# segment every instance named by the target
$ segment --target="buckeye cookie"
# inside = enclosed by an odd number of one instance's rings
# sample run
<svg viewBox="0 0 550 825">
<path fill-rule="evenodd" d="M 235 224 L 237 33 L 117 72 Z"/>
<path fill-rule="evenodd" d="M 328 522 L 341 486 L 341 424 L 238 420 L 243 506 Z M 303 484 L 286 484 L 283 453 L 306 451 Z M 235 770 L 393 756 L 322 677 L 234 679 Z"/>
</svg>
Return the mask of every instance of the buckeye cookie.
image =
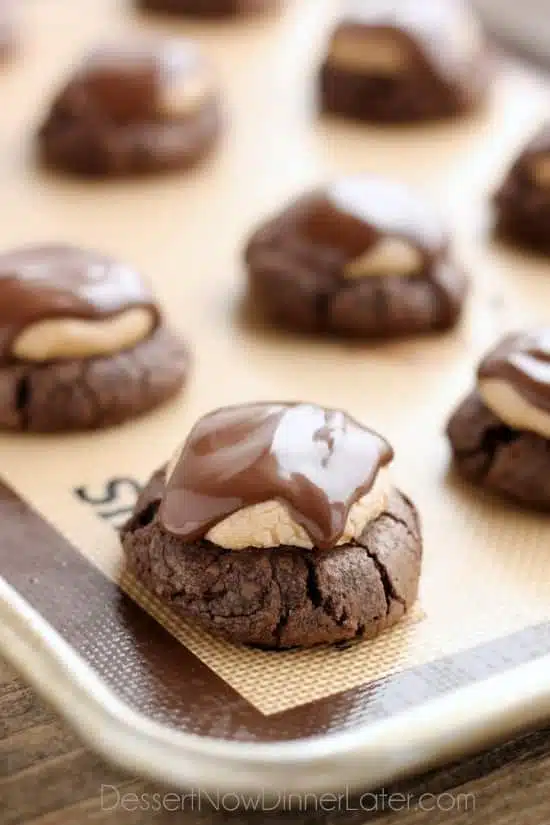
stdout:
<svg viewBox="0 0 550 825">
<path fill-rule="evenodd" d="M 320 96 L 323 109 L 328 112 L 366 121 L 389 123 L 403 123 L 434 119 L 457 115 L 477 107 L 485 97 L 489 76 L 484 40 L 480 24 L 469 7 L 457 0 L 351 0 L 332 34 L 320 74 Z"/>
<path fill-rule="evenodd" d="M 129 565 L 144 584 L 177 611 L 232 641 L 269 648 L 285 648 L 371 637 L 399 621 L 416 601 L 423 545 L 415 506 L 391 484 L 388 468 L 394 453 L 385 439 L 342 412 L 302 403 L 256 403 L 217 410 L 199 420 L 170 462 L 150 479 L 121 535 Z"/>
<path fill-rule="evenodd" d="M 56 97 L 38 136 L 39 151 L 44 164 L 78 175 L 105 177 L 159 172 L 190 167 L 210 151 L 219 134 L 221 121 L 219 94 L 212 69 L 193 42 L 181 39 L 148 44 L 140 43 L 103 47 L 91 53 Z"/>
<path fill-rule="evenodd" d="M 550 328 L 542 328 L 531 332 L 509 335 L 481 361 L 477 375 L 477 387 L 456 410 L 448 425 L 448 434 L 454 453 L 455 465 L 466 478 L 491 490 L 510 497 L 527 506 L 550 510 Z"/>
<path fill-rule="evenodd" d="M 184 345 L 167 327 L 146 283 L 133 268 L 99 254 L 66 246 L 26 247 L 0 255 L 0 427 L 16 430 L 52 432 L 94 429 L 115 425 L 146 412 L 172 397 L 180 390 L 188 371 L 188 357 Z"/>
<path fill-rule="evenodd" d="M 244 15 L 255 14 L 271 10 L 280 5 L 281 0 L 136 0 L 137 6 L 141 9 L 184 16 L 215 18 L 234 17 Z"/>
<path fill-rule="evenodd" d="M 458 322 L 466 292 L 466 276 L 451 258 L 449 238 L 438 218 L 422 200 L 402 185 L 377 177 L 361 176 L 342 180 L 309 193 L 298 199 L 254 233 L 247 246 L 245 255 L 249 276 L 250 296 L 277 324 L 300 331 L 359 337 L 391 337 L 447 329 Z"/>
<path fill-rule="evenodd" d="M 521 246 L 550 255 L 550 122 L 548 122 L 520 153 L 495 196 L 496 220 L 496 234 Z"/>
</svg>

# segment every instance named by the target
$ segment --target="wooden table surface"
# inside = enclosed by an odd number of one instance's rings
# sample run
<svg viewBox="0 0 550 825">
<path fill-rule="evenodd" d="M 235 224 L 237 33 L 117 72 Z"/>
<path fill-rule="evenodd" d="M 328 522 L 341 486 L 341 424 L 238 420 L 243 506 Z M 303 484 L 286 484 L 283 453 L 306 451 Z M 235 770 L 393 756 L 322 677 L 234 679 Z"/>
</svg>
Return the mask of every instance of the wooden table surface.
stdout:
<svg viewBox="0 0 550 825">
<path fill-rule="evenodd" d="M 17 675 L 7 664 L 0 660 L 0 825 L 79 825 L 90 822 L 96 825 L 146 825 L 178 822 L 182 825 L 264 825 L 269 822 L 279 825 L 360 825 L 374 819 L 378 822 L 422 825 L 441 822 L 460 825 L 550 825 L 550 729 L 528 733 L 491 751 L 386 791 L 386 799 L 394 809 L 381 812 L 383 800 L 369 795 L 362 811 L 356 800 L 349 802 L 346 810 L 326 812 L 330 806 L 325 803 L 325 813 L 232 813 L 214 810 L 205 803 L 187 803 L 184 812 L 172 812 L 175 800 L 153 784 L 130 777 L 113 768 L 89 751 L 67 727 Z M 154 794 L 162 794 L 168 810 L 154 812 Z M 143 810 L 136 810 L 134 794 L 144 795 Z"/>
</svg>

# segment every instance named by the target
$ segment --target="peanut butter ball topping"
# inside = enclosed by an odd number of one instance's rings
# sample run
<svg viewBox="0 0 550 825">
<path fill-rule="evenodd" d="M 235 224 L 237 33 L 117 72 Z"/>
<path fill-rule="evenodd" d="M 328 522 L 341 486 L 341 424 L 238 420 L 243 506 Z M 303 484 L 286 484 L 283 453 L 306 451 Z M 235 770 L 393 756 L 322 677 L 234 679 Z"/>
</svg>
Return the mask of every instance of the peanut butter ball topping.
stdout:
<svg viewBox="0 0 550 825">
<path fill-rule="evenodd" d="M 7 362 L 14 360 L 44 361 L 59 358 L 80 358 L 117 352 L 132 346 L 149 335 L 159 322 L 160 314 L 147 284 L 133 268 L 97 253 L 68 246 L 46 245 L 19 249 L 0 256 L 0 361 Z"/>
<path fill-rule="evenodd" d="M 255 518 L 252 533 L 259 532 L 260 539 L 249 542 L 253 546 L 274 546 L 291 541 L 298 531 L 292 528 L 288 534 L 288 523 L 270 532 L 266 524 L 281 525 L 281 517 L 273 512 L 273 504 L 280 505 L 309 542 L 297 541 L 298 545 L 326 549 L 336 547 L 350 528 L 354 535 L 347 535 L 348 542 L 365 528 L 351 512 L 356 504 L 363 503 L 366 520 L 374 514 L 365 499 L 371 492 L 382 501 L 384 493 L 376 483 L 380 472 L 393 459 L 393 451 L 383 437 L 363 426 L 346 413 L 309 404 L 258 403 L 224 408 L 203 417 L 195 426 L 167 472 L 166 485 L 159 516 L 164 529 L 189 541 L 216 537 L 209 532 L 250 507 L 247 517 Z M 235 531 L 242 531 L 242 522 L 234 522 Z M 244 546 L 242 540 L 237 537 L 238 546 Z"/>
</svg>

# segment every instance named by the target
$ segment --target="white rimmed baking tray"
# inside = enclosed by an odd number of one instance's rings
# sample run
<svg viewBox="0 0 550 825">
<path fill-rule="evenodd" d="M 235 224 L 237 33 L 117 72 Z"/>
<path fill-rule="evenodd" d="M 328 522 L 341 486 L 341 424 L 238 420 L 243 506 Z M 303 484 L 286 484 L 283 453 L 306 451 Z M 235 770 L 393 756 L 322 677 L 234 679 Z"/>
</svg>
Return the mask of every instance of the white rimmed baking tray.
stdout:
<svg viewBox="0 0 550 825">
<path fill-rule="evenodd" d="M 13 115 L 2 131 L 2 246 L 45 240 L 63 240 L 103 249 L 137 264 L 150 277 L 173 322 L 191 340 L 197 357 L 190 389 L 177 403 L 119 430 L 57 439 L 1 435 L 0 559 L 3 578 L 0 623 L 1 648 L 97 749 L 125 766 L 183 786 L 264 792 L 371 786 L 488 743 L 547 716 L 550 709 L 550 563 L 547 520 L 483 496 L 448 476 L 443 424 L 457 399 L 470 388 L 475 359 L 506 328 L 548 319 L 549 265 L 493 245 L 488 236 L 488 196 L 515 151 L 544 115 L 549 94 L 543 79 L 521 65 L 500 60 L 488 110 L 462 121 L 408 130 L 380 130 L 317 118 L 312 81 L 323 40 L 339 4 L 330 0 L 299 0 L 269 19 L 222 25 L 153 24 L 120 2 L 89 0 L 69 6 L 61 0 L 43 0 L 26 6 L 27 42 L 24 58 L 1 76 L 6 109 Z M 126 575 L 113 525 L 130 509 L 137 489 L 183 437 L 197 415 L 220 404 L 277 396 L 340 406 L 387 434 L 397 450 L 396 480 L 417 502 L 423 516 L 427 548 L 419 608 L 402 626 L 376 640 L 348 648 L 272 654 L 232 647 L 179 620 Z M 407 181 L 433 200 L 454 229 L 457 253 L 473 276 L 473 291 L 463 325 L 451 335 L 373 347 L 297 338 L 262 329 L 238 312 L 243 276 L 238 254 L 245 234 L 263 216 L 312 183 L 355 171 L 378 171 Z M 123 32 L 176 31 L 196 35 L 220 67 L 226 92 L 228 127 L 226 139 L 212 159 L 191 174 L 131 183 L 86 184 L 36 172 L 24 143 L 58 78 L 88 45 Z"/>
</svg>

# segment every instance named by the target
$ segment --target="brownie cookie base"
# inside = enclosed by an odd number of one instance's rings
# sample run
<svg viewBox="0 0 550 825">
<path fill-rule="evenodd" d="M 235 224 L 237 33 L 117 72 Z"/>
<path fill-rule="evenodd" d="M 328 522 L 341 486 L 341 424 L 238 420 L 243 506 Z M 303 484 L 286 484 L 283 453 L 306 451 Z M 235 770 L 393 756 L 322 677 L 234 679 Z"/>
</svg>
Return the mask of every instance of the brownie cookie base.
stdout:
<svg viewBox="0 0 550 825">
<path fill-rule="evenodd" d="M 550 441 L 534 433 L 515 430 L 507 426 L 485 405 L 477 392 L 473 392 L 460 405 L 449 421 L 447 432 L 453 450 L 455 466 L 465 478 L 489 490 L 511 498 L 524 505 L 546 511 L 550 511 Z"/>
<path fill-rule="evenodd" d="M 452 328 L 458 322 L 467 292 L 468 282 L 464 272 L 446 261 L 438 266 L 438 283 L 425 276 L 369 276 L 359 279 L 345 281 L 340 275 L 342 264 L 328 248 L 321 248 L 293 239 L 278 230 L 278 225 L 275 221 L 258 231 L 251 239 L 246 251 L 250 297 L 276 324 L 291 330 L 356 338 L 384 338 L 404 336 Z"/>
<path fill-rule="evenodd" d="M 455 88 L 431 77 L 427 78 L 421 73 L 412 71 L 391 77 L 366 75 L 324 62 L 320 72 L 320 108 L 325 112 L 361 121 L 389 124 L 399 124 L 442 119 L 462 114 L 476 108 L 482 101 L 485 90 L 485 83 L 462 89 Z"/>
<path fill-rule="evenodd" d="M 545 191 L 526 181 L 512 174 L 497 193 L 494 200 L 496 213 L 495 234 L 499 238 L 521 247 L 550 256 L 550 191 Z"/>
<path fill-rule="evenodd" d="M 159 471 L 151 480 L 138 501 L 134 515 L 122 530 L 122 541 L 129 567 L 144 585 L 183 616 L 197 621 L 207 629 L 231 641 L 271 649 L 302 647 L 373 637 L 402 619 L 416 599 L 421 565 L 422 545 L 418 516 L 412 503 L 396 490 L 392 492 L 386 512 L 367 527 L 357 544 L 343 546 L 330 551 L 310 551 L 288 546 L 269 549 L 250 548 L 238 551 L 226 550 L 206 540 L 188 543 L 166 532 L 159 523 L 158 508 L 164 484 L 164 471 Z"/>
<path fill-rule="evenodd" d="M 260 13 L 274 9 L 280 4 L 280 0 L 137 0 L 137 5 L 140 9 L 177 15 L 186 16 L 220 18 Z"/>
<path fill-rule="evenodd" d="M 174 396 L 181 388 L 187 376 L 189 361 L 187 350 L 177 336 L 164 327 L 160 327 L 147 339 L 133 348 L 113 355 L 90 359 L 47 362 L 43 364 L 18 362 L 0 367 L 0 428 L 43 433 L 100 429 L 119 424 L 149 411 Z"/>
<path fill-rule="evenodd" d="M 90 117 L 79 118 L 66 111 L 64 103 L 54 104 L 51 113 L 38 134 L 38 148 L 42 165 L 76 175 L 94 177 L 113 177 L 141 175 L 184 169 L 195 165 L 212 149 L 220 134 L 222 121 L 221 108 L 217 100 L 212 100 L 193 114 L 179 120 L 138 124 L 117 125 Z"/>
</svg>

